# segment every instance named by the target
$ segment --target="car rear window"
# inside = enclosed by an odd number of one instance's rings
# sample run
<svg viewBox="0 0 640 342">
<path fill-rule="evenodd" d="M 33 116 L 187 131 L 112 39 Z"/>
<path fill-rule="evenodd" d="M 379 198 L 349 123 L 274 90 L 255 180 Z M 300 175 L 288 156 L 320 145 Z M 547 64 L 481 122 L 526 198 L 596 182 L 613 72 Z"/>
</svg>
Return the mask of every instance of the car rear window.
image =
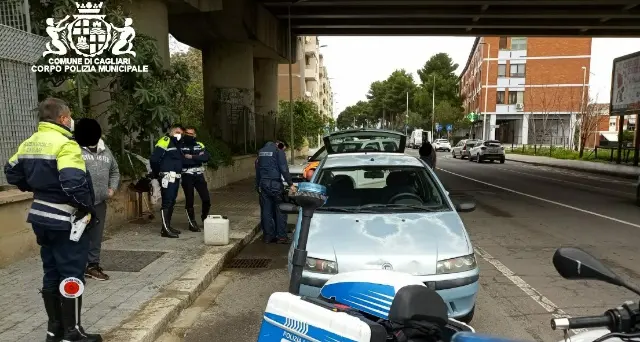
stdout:
<svg viewBox="0 0 640 342">
<path fill-rule="evenodd" d="M 494 140 L 484 141 L 484 146 L 498 147 L 502 146 L 501 145 L 500 141 Z"/>
</svg>

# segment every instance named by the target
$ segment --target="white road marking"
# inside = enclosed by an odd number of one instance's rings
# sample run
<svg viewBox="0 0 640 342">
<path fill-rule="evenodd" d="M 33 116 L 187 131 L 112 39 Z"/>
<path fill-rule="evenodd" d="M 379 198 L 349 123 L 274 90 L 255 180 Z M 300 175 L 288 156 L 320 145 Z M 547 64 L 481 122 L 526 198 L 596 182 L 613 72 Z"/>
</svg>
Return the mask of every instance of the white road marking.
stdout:
<svg viewBox="0 0 640 342">
<path fill-rule="evenodd" d="M 535 199 L 577 211 L 595 216 L 613 221 L 637 228 L 640 228 L 640 225 L 630 222 L 619 219 L 594 212 L 551 200 L 518 191 L 482 181 L 469 177 L 452 172 L 441 168 L 437 168 L 437 169 L 450 174 L 482 184 L 527 197 Z"/>
<path fill-rule="evenodd" d="M 521 174 L 542 179 L 545 179 L 557 182 L 567 183 L 600 190 L 610 192 L 627 195 L 631 195 L 631 192 L 626 192 L 615 190 L 605 188 L 572 181 L 558 179 L 550 177 L 542 176 L 530 173 L 512 170 L 508 169 L 497 167 L 495 169 L 504 171 L 509 172 Z M 631 184 L 633 183 L 628 183 Z"/>
<path fill-rule="evenodd" d="M 503 275 L 524 292 L 537 303 L 553 316 L 553 318 L 569 318 L 570 316 L 551 301 L 517 275 L 498 260 L 496 259 L 480 247 L 474 247 L 475 253 L 493 266 Z M 570 331 L 575 334 L 587 331 L 587 329 L 574 329 Z"/>
</svg>

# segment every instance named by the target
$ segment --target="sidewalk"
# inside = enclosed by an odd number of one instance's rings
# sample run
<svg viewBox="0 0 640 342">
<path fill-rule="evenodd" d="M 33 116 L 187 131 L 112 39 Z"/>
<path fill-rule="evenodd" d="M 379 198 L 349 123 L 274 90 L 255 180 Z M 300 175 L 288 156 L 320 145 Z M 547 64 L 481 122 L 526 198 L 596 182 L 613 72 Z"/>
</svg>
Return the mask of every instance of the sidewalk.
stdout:
<svg viewBox="0 0 640 342">
<path fill-rule="evenodd" d="M 623 165 L 577 160 L 567 160 L 541 156 L 520 155 L 520 154 L 507 153 L 506 158 L 507 160 L 519 162 L 536 165 L 547 166 L 598 174 L 602 174 L 637 180 L 640 173 L 640 167 L 636 167 L 627 165 Z"/>
<path fill-rule="evenodd" d="M 154 341 L 168 323 L 172 320 L 200 294 L 220 271 L 225 261 L 233 256 L 254 237 L 258 230 L 259 206 L 252 179 L 246 179 L 211 192 L 213 205 L 211 213 L 228 216 L 231 224 L 231 244 L 222 247 L 204 246 L 202 233 L 188 232 L 183 204 L 179 203 L 175 208 L 173 226 L 183 231 L 179 239 L 160 238 L 158 215 L 152 223 L 145 225 L 129 225 L 116 233 L 103 243 L 102 266 L 112 279 L 102 282 L 88 279 L 85 291 L 82 322 L 87 331 L 102 333 L 105 340 L 115 342 Z M 0 342 L 29 342 L 43 340 L 46 332 L 46 316 L 38 290 L 41 286 L 42 270 L 39 257 L 32 257 L 0 270 L 0 287 L 4 290 L 0 294 Z"/>
</svg>

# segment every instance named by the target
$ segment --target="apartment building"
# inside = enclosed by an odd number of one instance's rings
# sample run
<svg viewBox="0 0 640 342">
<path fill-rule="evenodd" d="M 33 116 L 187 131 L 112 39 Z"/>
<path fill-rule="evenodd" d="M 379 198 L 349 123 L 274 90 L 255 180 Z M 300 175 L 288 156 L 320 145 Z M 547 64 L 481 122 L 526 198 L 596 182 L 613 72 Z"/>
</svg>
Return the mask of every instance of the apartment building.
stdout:
<svg viewBox="0 0 640 342">
<path fill-rule="evenodd" d="M 625 116 L 623 121 L 620 116 L 609 116 L 610 103 L 595 103 L 586 111 L 598 116 L 597 127 L 594 127 L 594 132 L 588 132 L 584 147 L 593 148 L 594 146 L 617 145 L 619 125 L 623 124 L 623 131 L 628 131 L 635 132 L 636 122 L 636 117 L 633 115 Z"/>
<path fill-rule="evenodd" d="M 512 37 L 476 37 L 466 65 L 461 74 L 459 88 L 464 100 L 465 112 L 476 114 L 472 132 L 477 138 L 497 139 L 505 143 L 524 144 L 536 144 L 571 145 L 575 127 L 576 115 L 588 101 L 588 88 L 592 38 Z"/>
<path fill-rule="evenodd" d="M 307 99 L 316 103 L 322 115 L 331 116 L 333 111 L 333 96 L 330 79 L 328 75 L 327 68 L 324 64 L 324 59 L 320 51 L 321 46 L 317 37 L 313 36 L 306 36 L 297 38 L 297 54 L 295 62 L 292 66 L 293 90 L 293 99 Z M 280 64 L 278 68 L 278 92 L 279 100 L 289 101 L 289 64 Z"/>
</svg>

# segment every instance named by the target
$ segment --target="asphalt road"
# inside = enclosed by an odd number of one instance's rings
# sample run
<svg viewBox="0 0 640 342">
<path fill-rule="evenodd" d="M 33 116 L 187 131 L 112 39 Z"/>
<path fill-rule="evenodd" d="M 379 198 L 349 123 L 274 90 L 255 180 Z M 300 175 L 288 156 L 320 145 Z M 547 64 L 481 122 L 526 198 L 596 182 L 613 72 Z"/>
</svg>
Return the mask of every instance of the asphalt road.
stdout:
<svg viewBox="0 0 640 342">
<path fill-rule="evenodd" d="M 461 214 L 476 249 L 481 270 L 481 286 L 473 325 L 477 331 L 523 340 L 548 341 L 562 341 L 563 335 L 550 329 L 549 321 L 553 314 L 586 315 L 598 314 L 637 296 L 608 284 L 592 281 L 567 281 L 558 276 L 551 263 L 554 250 L 561 246 L 577 246 L 588 250 L 621 275 L 640 282 L 640 209 L 633 204 L 633 190 L 631 181 L 611 177 L 591 175 L 511 162 L 478 164 L 451 158 L 447 153 L 439 155 L 437 174 L 451 195 L 472 197 L 477 205 L 476 212 Z M 272 262 L 266 270 L 225 270 L 197 303 L 200 308 L 188 324 L 179 324 L 172 339 L 163 338 L 162 342 L 185 340 L 190 342 L 221 341 L 256 341 L 262 311 L 271 292 L 287 290 L 286 246 L 264 246 L 258 241 L 242 251 L 242 257 L 270 258 Z"/>
</svg>

